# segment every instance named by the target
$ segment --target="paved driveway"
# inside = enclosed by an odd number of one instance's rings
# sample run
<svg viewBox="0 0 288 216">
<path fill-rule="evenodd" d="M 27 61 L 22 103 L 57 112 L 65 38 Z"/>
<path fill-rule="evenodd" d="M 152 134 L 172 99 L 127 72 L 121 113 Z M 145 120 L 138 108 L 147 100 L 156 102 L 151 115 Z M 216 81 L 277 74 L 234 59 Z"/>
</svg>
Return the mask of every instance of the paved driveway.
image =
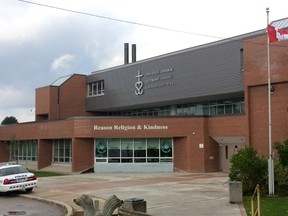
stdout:
<svg viewBox="0 0 288 216">
<path fill-rule="evenodd" d="M 19 194 L 23 194 L 24 193 L 14 192 L 12 193 L 0 193 L 0 216 L 18 215 L 25 216 L 37 216 L 41 215 L 46 216 L 61 216 L 65 215 L 65 212 L 63 208 L 59 206 L 57 206 L 47 202 L 44 202 L 32 199 L 28 199 L 24 197 L 23 197 Z"/>
<path fill-rule="evenodd" d="M 196 174 L 184 173 L 126 173 L 106 174 L 92 173 L 90 174 L 72 175 L 57 177 L 39 178 L 39 185 L 31 195 L 36 197 L 59 201 L 63 202 L 72 206 L 76 211 L 80 212 L 83 210 L 72 201 L 83 194 L 91 195 L 102 198 L 107 198 L 114 194 L 119 198 L 123 200 L 133 198 L 140 198 L 147 201 L 147 209 L 149 214 L 160 216 L 160 215 L 171 216 L 179 215 L 184 216 L 199 215 L 203 216 L 207 215 L 220 216 L 238 216 L 245 215 L 241 210 L 238 204 L 229 204 L 229 187 L 227 174 L 221 173 Z"/>
</svg>

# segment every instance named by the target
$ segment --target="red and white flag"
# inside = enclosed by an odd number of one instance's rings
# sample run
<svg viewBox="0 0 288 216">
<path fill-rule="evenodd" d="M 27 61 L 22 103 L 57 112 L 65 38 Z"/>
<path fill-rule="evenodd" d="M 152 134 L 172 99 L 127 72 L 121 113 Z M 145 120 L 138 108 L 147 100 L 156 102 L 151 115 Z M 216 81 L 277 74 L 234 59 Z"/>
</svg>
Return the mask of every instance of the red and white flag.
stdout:
<svg viewBox="0 0 288 216">
<path fill-rule="evenodd" d="M 268 32 L 269 42 L 271 43 L 280 41 L 284 40 L 288 40 L 288 30 L 280 29 L 277 28 L 271 25 L 268 25 Z"/>
</svg>

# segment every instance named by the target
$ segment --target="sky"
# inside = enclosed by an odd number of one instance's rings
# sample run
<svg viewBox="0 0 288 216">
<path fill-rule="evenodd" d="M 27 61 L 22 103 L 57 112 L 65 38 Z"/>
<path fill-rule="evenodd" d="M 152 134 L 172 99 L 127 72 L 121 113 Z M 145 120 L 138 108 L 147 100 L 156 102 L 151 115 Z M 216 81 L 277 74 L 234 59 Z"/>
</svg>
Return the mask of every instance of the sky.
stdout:
<svg viewBox="0 0 288 216">
<path fill-rule="evenodd" d="M 269 20 L 272 21 L 288 17 L 287 6 L 287 0 L 203 0 L 199 1 L 191 0 L 51 0 L 33 0 L 29 1 L 17 0 L 0 0 L 0 122 L 7 116 L 15 116 L 19 122 L 29 122 L 35 120 L 35 89 L 50 85 L 60 77 L 76 73 L 88 75 L 95 71 L 112 67 L 123 64 L 124 60 L 124 43 L 129 43 L 131 52 L 131 44 L 137 44 L 137 61 L 168 53 L 259 30 L 265 28 L 267 23 L 266 7 L 270 7 Z"/>
</svg>

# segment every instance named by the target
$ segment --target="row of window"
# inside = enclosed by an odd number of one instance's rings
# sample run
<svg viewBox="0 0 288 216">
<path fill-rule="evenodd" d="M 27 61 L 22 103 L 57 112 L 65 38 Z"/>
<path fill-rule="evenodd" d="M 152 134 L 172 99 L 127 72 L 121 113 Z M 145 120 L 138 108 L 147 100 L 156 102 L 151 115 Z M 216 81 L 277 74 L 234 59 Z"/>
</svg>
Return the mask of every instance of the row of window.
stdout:
<svg viewBox="0 0 288 216">
<path fill-rule="evenodd" d="M 38 146 L 36 141 L 34 140 L 29 140 L 25 141 L 18 141 L 14 143 L 12 143 L 11 148 L 11 160 L 18 161 L 37 161 L 38 150 Z M 52 152 L 53 152 L 52 160 L 53 162 L 66 163 L 70 163 L 72 160 L 72 156 L 71 139 L 55 139 L 57 140 L 53 140 Z"/>
<path fill-rule="evenodd" d="M 168 163 L 173 162 L 173 142 L 172 138 L 104 138 L 99 139 L 95 139 L 95 162 L 116 163 Z M 29 140 L 27 141 L 21 141 L 11 144 L 11 160 L 32 161 L 37 161 L 38 149 L 36 140 Z M 54 139 L 52 145 L 52 161 L 56 163 L 72 163 L 72 148 L 71 139 Z"/>
<path fill-rule="evenodd" d="M 95 140 L 95 162 L 116 163 L 150 163 L 169 162 L 173 162 L 173 147 L 172 138 L 110 138 L 102 138 Z"/>
<path fill-rule="evenodd" d="M 176 116 L 216 116 L 221 115 L 242 114 L 245 112 L 244 105 L 244 97 L 236 98 L 222 100 L 204 101 L 206 102 L 190 103 L 182 104 L 167 106 L 155 107 L 151 108 L 139 109 L 123 111 L 108 112 L 108 116 Z"/>
<path fill-rule="evenodd" d="M 36 141 L 34 140 L 29 140 L 25 141 L 21 141 L 13 142 L 11 146 L 11 159 L 15 161 L 21 160 L 26 161 L 37 161 L 38 150 Z"/>
<path fill-rule="evenodd" d="M 216 100 L 199 103 L 195 103 L 183 104 L 177 105 L 177 115 L 185 115 L 212 116 L 225 115 L 236 114 L 240 114 L 244 113 L 244 98 L 234 98 L 232 99 L 220 100 Z"/>
</svg>

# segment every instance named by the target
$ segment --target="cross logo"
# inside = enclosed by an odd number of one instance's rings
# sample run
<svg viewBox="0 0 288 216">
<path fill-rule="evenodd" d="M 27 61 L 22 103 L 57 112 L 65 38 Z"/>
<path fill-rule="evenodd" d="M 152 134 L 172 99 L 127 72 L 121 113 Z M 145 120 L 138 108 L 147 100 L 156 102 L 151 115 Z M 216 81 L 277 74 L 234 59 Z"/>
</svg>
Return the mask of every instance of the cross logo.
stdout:
<svg viewBox="0 0 288 216">
<path fill-rule="evenodd" d="M 143 86 L 143 81 L 142 83 L 141 78 L 143 75 L 140 70 L 138 70 L 138 74 L 134 77 L 138 79 L 137 80 L 135 84 L 135 89 L 136 87 L 135 94 L 136 95 L 142 95 L 144 93 Z"/>
</svg>

